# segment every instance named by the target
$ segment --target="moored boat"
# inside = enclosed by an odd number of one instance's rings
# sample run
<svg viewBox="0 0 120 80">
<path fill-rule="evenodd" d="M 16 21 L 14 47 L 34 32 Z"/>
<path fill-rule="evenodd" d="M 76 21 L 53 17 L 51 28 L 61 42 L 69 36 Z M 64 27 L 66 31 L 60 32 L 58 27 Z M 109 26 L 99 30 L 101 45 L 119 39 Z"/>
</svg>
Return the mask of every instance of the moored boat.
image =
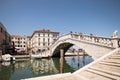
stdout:
<svg viewBox="0 0 120 80">
<path fill-rule="evenodd" d="M 31 58 L 36 59 L 41 59 L 42 58 L 41 55 L 31 55 Z"/>
<path fill-rule="evenodd" d="M 15 61 L 15 57 L 14 57 L 9 54 L 4 54 L 6 55 L 2 55 L 2 61 Z"/>
</svg>

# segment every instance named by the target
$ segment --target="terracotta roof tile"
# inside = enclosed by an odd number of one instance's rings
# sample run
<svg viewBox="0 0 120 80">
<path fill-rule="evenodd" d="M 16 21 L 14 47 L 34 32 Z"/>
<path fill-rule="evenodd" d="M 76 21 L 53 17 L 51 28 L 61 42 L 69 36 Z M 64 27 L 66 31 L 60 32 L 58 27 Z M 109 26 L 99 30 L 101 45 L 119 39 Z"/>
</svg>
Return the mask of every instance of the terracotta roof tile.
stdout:
<svg viewBox="0 0 120 80">
<path fill-rule="evenodd" d="M 31 37 L 36 33 L 50 33 L 59 34 L 59 32 L 51 31 L 52 30 L 48 30 L 42 29 L 44 30 L 38 30 L 34 31 Z"/>
<path fill-rule="evenodd" d="M 25 38 L 25 36 L 17 35 L 12 35 L 12 37 L 21 38 Z"/>
</svg>

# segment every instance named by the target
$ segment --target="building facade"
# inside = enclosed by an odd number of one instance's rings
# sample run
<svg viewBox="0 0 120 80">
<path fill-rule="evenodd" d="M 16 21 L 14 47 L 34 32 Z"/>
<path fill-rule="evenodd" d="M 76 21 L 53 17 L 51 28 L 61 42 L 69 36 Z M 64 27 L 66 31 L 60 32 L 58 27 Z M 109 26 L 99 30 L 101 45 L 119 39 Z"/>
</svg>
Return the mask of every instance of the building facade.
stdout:
<svg viewBox="0 0 120 80">
<path fill-rule="evenodd" d="M 8 34 L 7 30 L 1 22 L 0 23 L 0 51 L 1 49 L 3 54 L 7 53 L 8 49 L 10 49 L 11 45 L 11 37 L 9 33 Z"/>
<path fill-rule="evenodd" d="M 27 41 L 26 36 L 17 35 L 13 35 L 10 37 L 12 37 L 11 41 L 14 42 L 14 45 L 17 50 L 17 52 L 26 51 L 27 51 Z"/>
<path fill-rule="evenodd" d="M 57 40 L 59 36 L 59 32 L 57 32 L 49 30 L 43 30 L 45 29 L 42 30 L 38 30 L 34 31 L 32 35 L 30 41 L 31 39 L 31 47 L 32 51 L 37 52 L 39 52 L 44 51 L 49 49 L 50 45 L 51 45 Z"/>
<path fill-rule="evenodd" d="M 31 40 L 31 36 L 27 36 L 27 51 L 29 52 L 30 51 L 32 47 Z"/>
</svg>

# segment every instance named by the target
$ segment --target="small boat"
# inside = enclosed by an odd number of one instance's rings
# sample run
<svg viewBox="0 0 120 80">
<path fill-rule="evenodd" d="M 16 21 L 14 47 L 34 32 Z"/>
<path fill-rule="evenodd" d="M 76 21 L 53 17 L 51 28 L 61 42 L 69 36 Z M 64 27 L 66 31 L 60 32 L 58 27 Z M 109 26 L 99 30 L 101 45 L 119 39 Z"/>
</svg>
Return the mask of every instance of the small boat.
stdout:
<svg viewBox="0 0 120 80">
<path fill-rule="evenodd" d="M 15 57 L 14 57 L 9 54 L 4 54 L 6 55 L 2 55 L 2 61 L 15 61 Z"/>
<path fill-rule="evenodd" d="M 31 55 L 31 58 L 36 59 L 40 59 L 43 58 L 39 55 Z"/>
</svg>

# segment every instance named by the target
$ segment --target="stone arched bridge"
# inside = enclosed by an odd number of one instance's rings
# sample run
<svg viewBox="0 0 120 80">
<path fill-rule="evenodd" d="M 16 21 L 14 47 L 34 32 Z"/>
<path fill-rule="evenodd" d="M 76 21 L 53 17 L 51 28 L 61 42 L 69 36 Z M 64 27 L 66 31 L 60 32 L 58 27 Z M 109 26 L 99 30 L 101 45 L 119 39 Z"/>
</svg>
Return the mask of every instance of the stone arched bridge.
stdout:
<svg viewBox="0 0 120 80">
<path fill-rule="evenodd" d="M 49 51 L 46 51 L 46 53 L 50 56 L 60 56 L 60 49 L 63 49 L 64 50 L 64 54 L 71 46 L 75 45 L 79 47 L 81 49 L 85 50 L 85 54 L 86 53 L 91 56 L 94 58 L 92 59 L 96 59 L 106 54 L 114 49 L 118 47 L 118 38 L 111 38 L 99 37 L 91 35 L 75 34 L 70 33 L 65 35 L 64 35 L 58 38 L 58 40 L 52 45 L 50 47 Z"/>
</svg>

